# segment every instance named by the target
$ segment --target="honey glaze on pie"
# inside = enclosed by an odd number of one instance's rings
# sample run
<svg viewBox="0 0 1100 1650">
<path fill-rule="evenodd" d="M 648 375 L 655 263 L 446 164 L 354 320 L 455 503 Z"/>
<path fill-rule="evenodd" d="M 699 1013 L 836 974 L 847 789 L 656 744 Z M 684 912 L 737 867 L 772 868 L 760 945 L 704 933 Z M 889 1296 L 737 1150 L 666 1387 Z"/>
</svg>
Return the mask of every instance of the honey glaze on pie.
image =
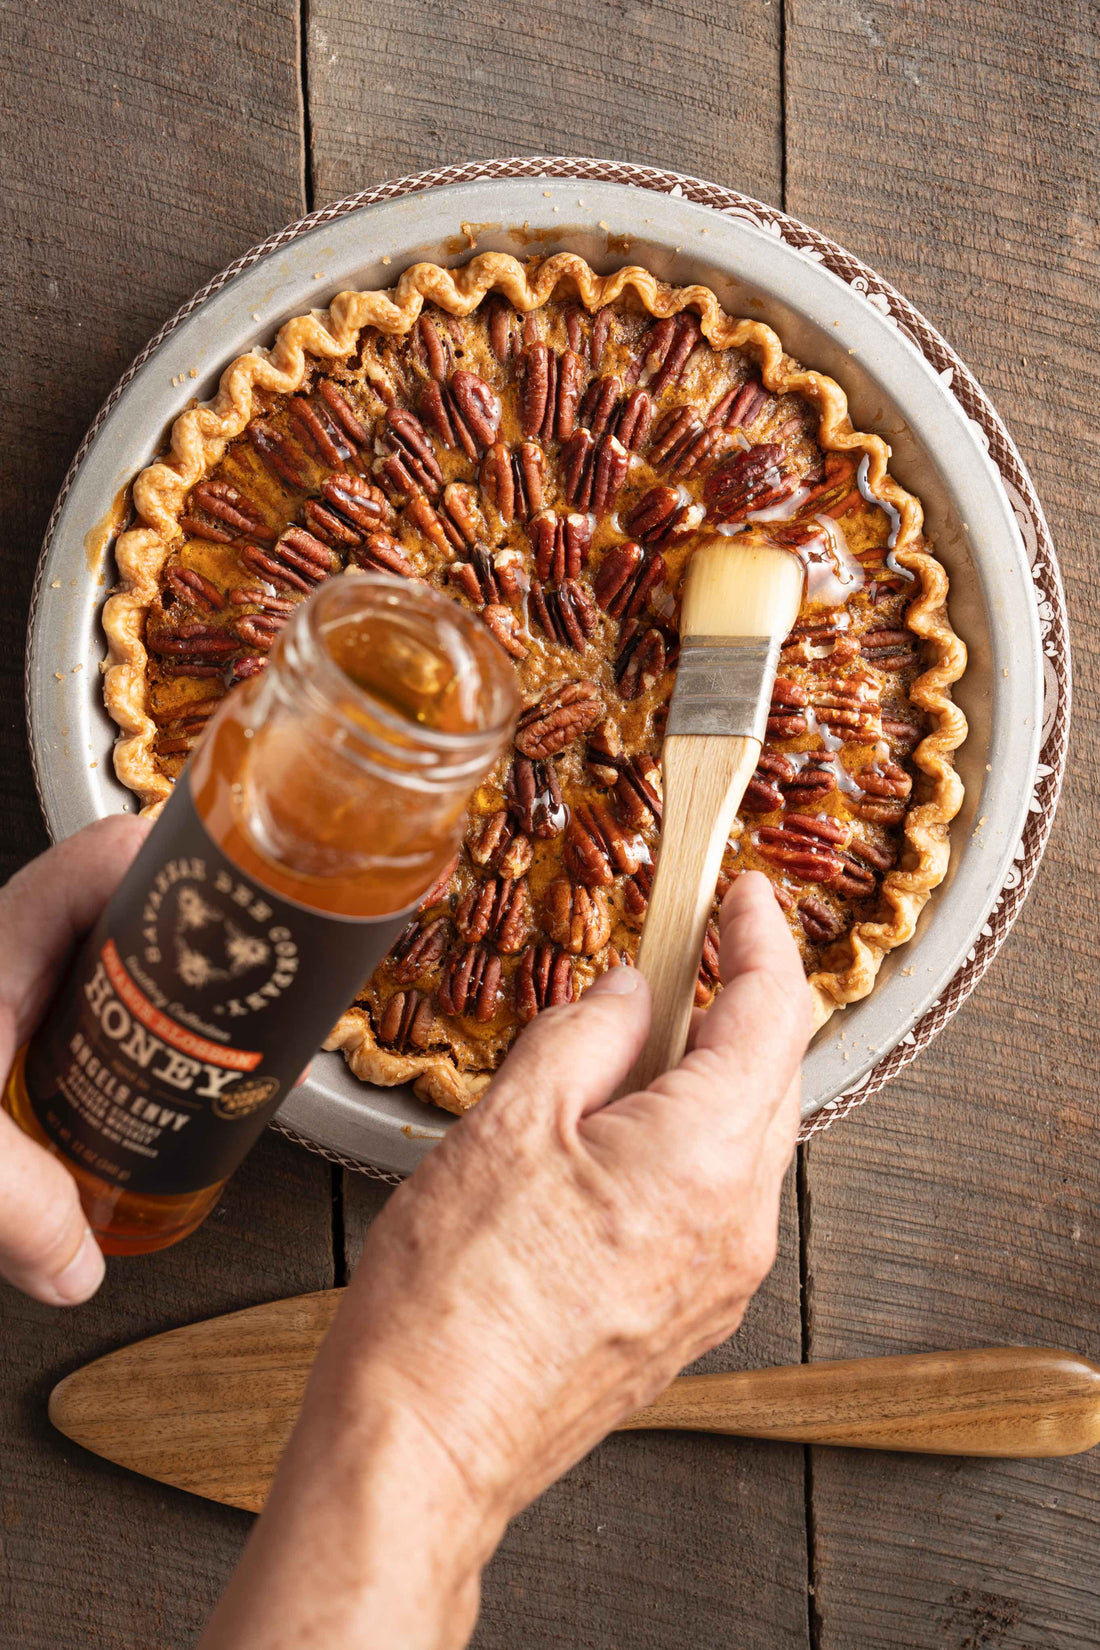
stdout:
<svg viewBox="0 0 1100 1650">
<path fill-rule="evenodd" d="M 126 732 L 118 767 L 149 803 L 163 797 L 226 687 L 258 671 L 291 609 L 324 579 L 358 567 L 428 580 L 477 612 L 514 661 L 525 706 L 510 754 L 476 793 L 461 854 L 333 1034 L 359 1075 L 381 1083 L 415 1080 L 418 1093 L 456 1111 L 475 1100 L 522 1025 L 547 1005 L 574 1000 L 604 967 L 633 959 L 661 835 L 661 740 L 676 668 L 679 589 L 697 532 L 760 530 L 800 554 L 807 569 L 806 601 L 782 654 L 764 746 L 723 865 L 696 994 L 704 1005 L 717 989 L 717 899 L 743 869 L 769 876 L 814 987 L 819 1019 L 870 989 L 883 954 L 906 938 L 947 861 L 947 825 L 962 797 L 950 758 L 966 727 L 948 692 L 966 658 L 945 617 L 946 578 L 920 534 L 920 505 L 886 473 L 883 443 L 852 431 L 840 388 L 790 361 L 766 327 L 725 317 L 706 288 L 664 288 L 643 270 L 600 279 L 575 257 L 529 266 L 489 253 L 456 274 L 420 265 L 386 298 L 345 349 L 299 348 L 285 375 L 252 371 L 244 398 L 228 373 L 227 435 L 188 470 L 186 439 L 134 489 L 146 537 L 119 549 L 125 590 L 107 621 L 119 678 L 112 708 Z"/>
</svg>

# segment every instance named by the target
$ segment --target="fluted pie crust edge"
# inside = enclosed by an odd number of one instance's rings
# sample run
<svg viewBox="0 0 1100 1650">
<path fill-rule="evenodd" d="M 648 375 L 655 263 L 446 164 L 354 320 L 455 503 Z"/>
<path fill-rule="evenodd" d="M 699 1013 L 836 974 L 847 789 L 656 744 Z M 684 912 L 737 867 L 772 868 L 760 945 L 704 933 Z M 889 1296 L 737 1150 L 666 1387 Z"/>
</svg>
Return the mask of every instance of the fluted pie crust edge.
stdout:
<svg viewBox="0 0 1100 1650">
<path fill-rule="evenodd" d="M 156 725 L 146 710 L 147 655 L 143 639 L 146 612 L 158 595 L 158 577 L 181 530 L 179 523 L 187 494 L 219 462 L 229 442 L 243 433 L 253 414 L 254 390 L 291 396 L 304 382 L 311 361 L 337 362 L 352 354 L 365 327 L 396 337 L 412 330 L 426 301 L 457 317 L 472 314 L 490 292 L 500 292 L 521 314 L 541 308 L 566 281 L 590 314 L 630 292 L 656 320 L 695 310 L 703 335 L 715 349 L 743 349 L 756 363 L 764 386 L 773 394 L 797 393 L 818 410 L 817 444 L 824 450 L 865 454 L 869 489 L 900 514 L 893 558 L 919 582 L 904 619 L 934 660 L 912 684 L 908 695 L 932 723 L 911 759 L 929 782 L 926 799 L 909 807 L 903 824 L 904 863 L 885 873 L 880 889 L 891 915 L 885 921 L 857 923 L 849 932 L 851 960 L 847 967 L 810 976 L 816 1030 L 840 1007 L 869 994 L 885 954 L 910 939 L 929 895 L 945 876 L 950 854 L 948 826 L 960 809 L 964 790 L 952 757 L 966 736 L 967 724 L 949 691 L 965 670 L 967 650 L 947 619 L 948 574 L 922 545 L 923 506 L 888 473 L 890 449 L 880 436 L 853 429 L 844 392 L 831 377 L 803 367 L 784 352 L 779 336 L 762 322 L 728 316 L 707 286 L 672 287 L 636 265 L 600 277 L 581 256 L 564 252 L 527 267 L 508 254 L 488 252 L 453 271 L 423 262 L 406 269 L 392 290 L 340 293 L 326 310 L 294 317 L 281 327 L 271 349 L 256 348 L 228 364 L 213 400 L 190 407 L 174 420 L 165 457 L 144 469 L 132 484 L 136 522 L 116 543 L 120 583 L 105 605 L 103 620 L 109 647 L 103 687 L 107 708 L 121 730 L 115 749 L 115 771 L 150 813 L 158 811 L 173 787 L 154 761 Z M 341 1050 L 356 1077 L 386 1086 L 410 1081 L 419 1095 L 452 1112 L 466 1111 L 488 1084 L 492 1074 L 462 1071 L 448 1053 L 399 1054 L 378 1045 L 368 1013 L 357 1005 L 343 1014 L 325 1046 Z"/>
</svg>

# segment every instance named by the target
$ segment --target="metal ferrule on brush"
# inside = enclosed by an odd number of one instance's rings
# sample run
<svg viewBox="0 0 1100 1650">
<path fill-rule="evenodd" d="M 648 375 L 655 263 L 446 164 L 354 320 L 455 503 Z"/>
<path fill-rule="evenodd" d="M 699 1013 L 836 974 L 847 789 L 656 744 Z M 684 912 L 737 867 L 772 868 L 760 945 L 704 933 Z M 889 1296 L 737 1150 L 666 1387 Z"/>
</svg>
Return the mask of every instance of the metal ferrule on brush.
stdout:
<svg viewBox="0 0 1100 1650">
<path fill-rule="evenodd" d="M 666 731 L 668 735 L 717 735 L 749 737 L 763 742 L 782 639 L 765 637 L 712 636 L 692 635 L 682 641 Z"/>
</svg>

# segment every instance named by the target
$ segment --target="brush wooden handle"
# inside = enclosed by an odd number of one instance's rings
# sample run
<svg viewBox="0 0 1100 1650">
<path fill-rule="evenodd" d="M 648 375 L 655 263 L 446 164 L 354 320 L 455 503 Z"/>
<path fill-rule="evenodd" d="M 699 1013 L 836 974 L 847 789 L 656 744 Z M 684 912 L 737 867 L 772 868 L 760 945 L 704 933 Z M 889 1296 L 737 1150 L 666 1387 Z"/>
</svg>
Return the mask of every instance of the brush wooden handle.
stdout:
<svg viewBox="0 0 1100 1650">
<path fill-rule="evenodd" d="M 621 1424 L 620 1430 L 656 1428 L 713 1432 L 778 1440 L 938 1454 L 1007 1457 L 1041 1457 L 1076 1453 L 1100 1443 L 1100 1367 L 1072 1353 L 1047 1348 L 1003 1347 L 818 1363 L 745 1372 L 679 1378 L 648 1408 Z"/>
<path fill-rule="evenodd" d="M 686 1047 L 701 952 L 719 870 L 734 817 L 759 756 L 760 744 L 756 739 L 715 735 L 671 735 L 665 739 L 662 753 L 663 807 L 660 854 L 643 927 L 636 964 L 650 985 L 653 1009 L 649 1039 L 621 1092 L 641 1089 L 681 1060 Z"/>
</svg>

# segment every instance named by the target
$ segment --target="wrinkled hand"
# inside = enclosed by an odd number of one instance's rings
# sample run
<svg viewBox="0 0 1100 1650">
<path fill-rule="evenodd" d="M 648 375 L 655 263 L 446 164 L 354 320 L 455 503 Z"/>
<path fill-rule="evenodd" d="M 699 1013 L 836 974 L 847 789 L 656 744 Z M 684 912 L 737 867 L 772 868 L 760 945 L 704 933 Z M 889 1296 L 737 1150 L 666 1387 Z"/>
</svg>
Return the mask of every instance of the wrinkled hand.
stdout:
<svg viewBox="0 0 1100 1650">
<path fill-rule="evenodd" d="M 0 891 L 0 1070 L 6 1079 L 15 1054 L 36 1027 L 76 940 L 93 926 L 147 834 L 148 822 L 120 814 L 93 824 L 24 867 Z M 35 1298 L 53 1305 L 76 1305 L 93 1295 L 103 1278 L 104 1259 L 85 1221 L 74 1181 L 60 1161 L 27 1137 L 5 1112 L 0 1111 L 0 1275 Z"/>
<path fill-rule="evenodd" d="M 685 1364 L 733 1332 L 775 1257 L 780 1186 L 797 1137 L 800 1062 L 811 1025 L 809 993 L 794 944 L 765 878 L 739 877 L 721 911 L 721 973 L 726 988 L 698 1023 L 694 1049 L 646 1092 L 607 1102 L 630 1070 L 649 1027 L 648 988 L 634 969 L 611 970 L 575 1005 L 546 1011 L 526 1030 L 478 1106 L 394 1196 L 374 1226 L 324 1359 L 357 1364 L 374 1394 L 387 1389 L 432 1432 L 476 1498 L 509 1516 L 538 1494 L 620 1420 L 652 1399 Z"/>
</svg>

